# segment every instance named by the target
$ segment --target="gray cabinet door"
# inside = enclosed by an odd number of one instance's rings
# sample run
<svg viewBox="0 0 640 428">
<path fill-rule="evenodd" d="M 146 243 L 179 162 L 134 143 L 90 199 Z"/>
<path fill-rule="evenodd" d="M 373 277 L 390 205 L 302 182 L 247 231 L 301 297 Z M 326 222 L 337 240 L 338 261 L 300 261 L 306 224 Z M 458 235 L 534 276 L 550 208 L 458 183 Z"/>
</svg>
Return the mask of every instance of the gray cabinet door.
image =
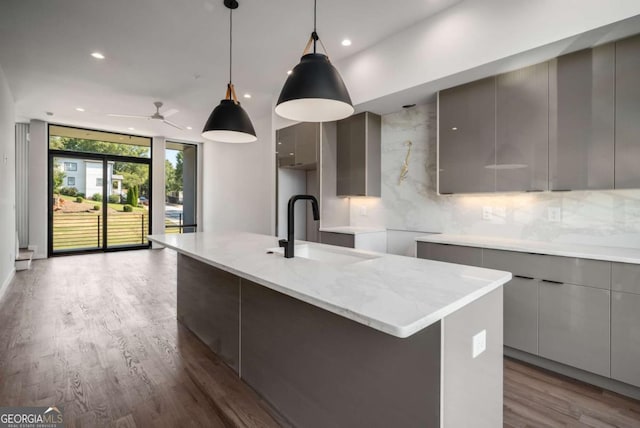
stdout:
<svg viewBox="0 0 640 428">
<path fill-rule="evenodd" d="M 370 196 L 379 197 L 381 189 L 381 117 L 367 111 L 337 122 L 337 190 L 337 196 Z"/>
<path fill-rule="evenodd" d="M 615 95 L 615 188 L 640 188 L 640 137 L 640 86 L 638 76 L 640 76 L 640 35 L 616 42 Z"/>
<path fill-rule="evenodd" d="M 355 248 L 355 235 L 351 234 L 338 233 L 332 232 L 320 232 L 321 243 L 331 245 L 344 247 L 351 248 Z"/>
<path fill-rule="evenodd" d="M 295 146 L 296 134 L 294 126 L 280 129 L 276 131 L 276 156 L 278 163 L 278 167 L 287 167 L 295 165 Z"/>
<path fill-rule="evenodd" d="M 548 63 L 545 62 L 497 76 L 496 81 L 496 140 L 495 161 L 487 166 L 496 170 L 496 191 L 542 191 L 548 189 L 548 116 L 549 110 L 548 89 L 549 85 L 548 72 Z"/>
<path fill-rule="evenodd" d="M 604 376 L 610 377 L 610 291 L 596 288 L 568 284 L 547 282 L 543 280 L 540 284 L 539 291 L 539 355 L 546 358 Z"/>
<path fill-rule="evenodd" d="M 612 263 L 612 272 L 611 279 L 612 283 L 611 288 L 616 291 L 620 291 L 637 294 L 640 294 L 640 265 L 636 264 L 618 263 Z"/>
<path fill-rule="evenodd" d="M 614 189 L 614 128 L 615 48 L 613 43 L 562 56 L 550 62 L 550 85 L 549 146 L 550 190 Z"/>
<path fill-rule="evenodd" d="M 294 126 L 296 135 L 295 136 L 295 166 L 312 165 L 317 162 L 317 149 L 319 146 L 319 123 L 312 123 L 304 122 Z"/>
<path fill-rule="evenodd" d="M 612 296 L 611 313 L 611 378 L 640 387 L 640 295 L 630 294 L 618 292 L 613 292 Z"/>
<path fill-rule="evenodd" d="M 513 279 L 504 286 L 504 345 L 508 346 L 533 354 L 538 354 L 538 280 L 529 278 L 514 276 Z"/>
<path fill-rule="evenodd" d="M 480 248 L 460 246 L 455 245 L 430 243 L 426 242 L 417 242 L 417 258 L 421 258 L 426 259 L 446 262 L 474 266 L 482 266 L 482 249 Z"/>
<path fill-rule="evenodd" d="M 492 77 L 442 91 L 438 95 L 438 131 L 439 135 L 438 150 L 439 167 L 438 184 L 439 193 L 444 194 L 456 193 L 493 192 L 495 188 L 495 170 L 485 167 L 495 163 L 495 78 Z"/>
</svg>

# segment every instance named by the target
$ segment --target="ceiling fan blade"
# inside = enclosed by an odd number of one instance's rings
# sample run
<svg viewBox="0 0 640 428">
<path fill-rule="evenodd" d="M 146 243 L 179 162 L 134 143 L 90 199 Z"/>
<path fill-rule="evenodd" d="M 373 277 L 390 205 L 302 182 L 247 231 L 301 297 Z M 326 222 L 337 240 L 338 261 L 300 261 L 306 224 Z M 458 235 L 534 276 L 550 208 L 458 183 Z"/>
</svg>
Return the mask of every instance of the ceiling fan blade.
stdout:
<svg viewBox="0 0 640 428">
<path fill-rule="evenodd" d="M 117 114 L 108 114 L 107 116 L 113 117 L 130 118 L 148 119 L 151 117 L 147 116 L 135 115 Z"/>
<path fill-rule="evenodd" d="M 169 117 L 179 112 L 179 110 L 175 109 L 170 109 L 163 113 L 162 113 L 165 118 L 168 117 Z"/>
<path fill-rule="evenodd" d="M 172 122 L 165 119 L 166 120 L 163 120 L 164 123 L 171 126 L 181 130 L 183 130 L 184 129 L 180 126 Z"/>
</svg>

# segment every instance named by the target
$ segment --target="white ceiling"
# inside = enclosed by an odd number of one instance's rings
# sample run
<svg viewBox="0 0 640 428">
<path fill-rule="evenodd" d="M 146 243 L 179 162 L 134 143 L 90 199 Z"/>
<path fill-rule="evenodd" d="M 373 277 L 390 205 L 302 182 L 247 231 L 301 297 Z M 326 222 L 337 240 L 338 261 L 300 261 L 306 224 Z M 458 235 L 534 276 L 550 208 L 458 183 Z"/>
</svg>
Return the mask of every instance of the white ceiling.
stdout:
<svg viewBox="0 0 640 428">
<path fill-rule="evenodd" d="M 160 135 L 183 140 L 200 140 L 200 131 L 210 112 L 224 95 L 228 74 L 228 11 L 221 0 L 192 0 L 188 1 L 150 0 L 2 0 L 0 19 L 0 64 L 6 75 L 14 96 L 19 121 L 34 118 L 60 123 L 148 135 Z M 286 71 L 296 64 L 312 28 L 312 0 L 239 0 L 240 6 L 234 13 L 234 83 L 240 97 L 248 91 L 253 98 L 240 100 L 252 117 L 270 114 L 273 95 L 277 95 L 286 77 Z M 401 2 L 382 0 L 318 0 L 318 32 L 334 61 L 346 57 L 444 9 L 462 0 L 405 0 Z M 107 117 L 107 113 L 145 115 L 154 113 L 154 100 L 164 101 L 164 109 L 179 109 L 169 120 L 179 124 L 194 127 L 192 131 L 179 131 L 160 122 Z M 101 61 L 90 57 L 92 51 L 103 52 L 107 59 Z M 340 43 L 346 36 L 354 42 L 351 47 L 343 47 Z M 85 112 L 75 111 L 76 107 L 85 108 Z M 51 117 L 46 115 L 47 110 L 55 114 Z"/>
</svg>

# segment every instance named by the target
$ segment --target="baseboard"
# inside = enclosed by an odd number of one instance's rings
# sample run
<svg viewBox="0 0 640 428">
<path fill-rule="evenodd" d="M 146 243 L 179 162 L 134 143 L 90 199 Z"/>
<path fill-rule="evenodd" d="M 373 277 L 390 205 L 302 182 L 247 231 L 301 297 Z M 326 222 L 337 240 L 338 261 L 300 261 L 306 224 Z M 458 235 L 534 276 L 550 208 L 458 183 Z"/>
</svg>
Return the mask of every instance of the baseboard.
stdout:
<svg viewBox="0 0 640 428">
<path fill-rule="evenodd" d="M 626 383 L 592 373 L 525 352 L 505 346 L 504 349 L 504 355 L 549 370 L 596 386 L 623 395 L 640 400 L 640 388 L 634 386 Z"/>
<path fill-rule="evenodd" d="M 14 278 L 16 273 L 15 268 L 13 268 L 7 277 L 0 286 L 0 299 L 1 301 L 9 285 Z"/>
</svg>

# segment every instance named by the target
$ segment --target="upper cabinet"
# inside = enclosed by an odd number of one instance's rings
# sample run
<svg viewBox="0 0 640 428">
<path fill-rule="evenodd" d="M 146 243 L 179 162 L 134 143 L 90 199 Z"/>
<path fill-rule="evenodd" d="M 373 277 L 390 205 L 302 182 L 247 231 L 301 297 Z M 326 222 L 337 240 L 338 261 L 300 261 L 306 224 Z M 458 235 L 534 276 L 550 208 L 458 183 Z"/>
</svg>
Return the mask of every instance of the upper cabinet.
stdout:
<svg viewBox="0 0 640 428">
<path fill-rule="evenodd" d="M 495 78 L 488 78 L 449 89 L 440 92 L 438 104 L 439 132 L 439 190 L 440 194 L 482 192 L 493 192 L 495 188 L 495 170 L 487 167 L 495 162 Z"/>
<path fill-rule="evenodd" d="M 501 191 L 540 191 L 548 189 L 548 64 L 544 63 L 445 90 L 439 93 L 439 190 L 440 194 L 459 193 L 479 193 Z"/>
<path fill-rule="evenodd" d="M 640 34 L 627 39 L 558 57 L 550 61 L 441 91 L 438 97 L 438 160 L 439 164 L 438 187 L 440 194 L 490 192 L 640 188 L 640 109 Z"/>
<path fill-rule="evenodd" d="M 549 117 L 550 128 L 549 155 L 550 179 L 550 190 L 567 190 L 610 189 L 614 188 L 614 98 L 615 76 L 615 49 L 612 43 L 562 56 L 550 62 L 550 82 L 549 89 L 551 113 Z"/>
<path fill-rule="evenodd" d="M 277 144 L 276 148 L 278 163 L 278 167 L 285 167 L 305 169 L 311 169 L 316 167 L 318 156 L 320 132 L 320 123 L 303 122 L 276 131 L 276 140 Z"/>
<path fill-rule="evenodd" d="M 640 36 L 635 36 L 615 43 L 616 56 L 615 67 L 615 182 L 615 188 L 640 188 L 640 135 Z"/>
<path fill-rule="evenodd" d="M 548 63 L 542 63 L 497 76 L 496 81 L 496 123 L 495 162 L 487 167 L 496 169 L 496 192 L 512 191 L 542 191 L 548 189 L 548 122 L 549 112 L 548 89 L 549 85 L 548 72 Z"/>
<path fill-rule="evenodd" d="M 381 193 L 381 116 L 368 112 L 363 112 L 337 122 L 337 152 L 336 156 L 337 170 L 337 196 L 371 196 L 380 197 Z"/>
</svg>

